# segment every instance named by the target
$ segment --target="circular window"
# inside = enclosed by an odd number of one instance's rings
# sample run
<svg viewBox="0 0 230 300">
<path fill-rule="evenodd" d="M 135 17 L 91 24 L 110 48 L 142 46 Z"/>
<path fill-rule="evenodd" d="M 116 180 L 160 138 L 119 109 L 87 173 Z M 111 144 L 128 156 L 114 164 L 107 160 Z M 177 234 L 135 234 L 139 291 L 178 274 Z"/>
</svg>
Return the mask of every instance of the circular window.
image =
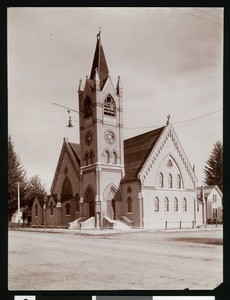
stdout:
<svg viewBox="0 0 230 300">
<path fill-rule="evenodd" d="M 113 144 L 115 142 L 116 138 L 115 134 L 114 132 L 110 130 L 106 130 L 105 133 L 105 139 L 109 144 Z"/>
</svg>

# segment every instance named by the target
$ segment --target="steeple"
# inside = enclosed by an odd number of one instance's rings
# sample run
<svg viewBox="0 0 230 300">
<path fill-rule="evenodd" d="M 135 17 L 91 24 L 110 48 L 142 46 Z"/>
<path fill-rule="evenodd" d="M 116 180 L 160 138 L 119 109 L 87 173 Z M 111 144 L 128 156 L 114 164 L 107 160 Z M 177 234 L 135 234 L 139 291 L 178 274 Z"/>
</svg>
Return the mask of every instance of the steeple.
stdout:
<svg viewBox="0 0 230 300">
<path fill-rule="evenodd" d="M 109 72 L 105 57 L 103 49 L 101 42 L 101 31 L 99 31 L 99 33 L 97 35 L 97 40 L 95 52 L 92 66 L 90 75 L 90 79 L 93 80 L 95 79 L 96 68 L 97 69 L 100 81 L 100 88 L 102 89 L 106 80 L 108 77 Z"/>
<path fill-rule="evenodd" d="M 117 86 L 116 87 L 117 95 L 122 96 L 123 89 L 121 81 L 120 76 L 118 76 Z"/>
</svg>

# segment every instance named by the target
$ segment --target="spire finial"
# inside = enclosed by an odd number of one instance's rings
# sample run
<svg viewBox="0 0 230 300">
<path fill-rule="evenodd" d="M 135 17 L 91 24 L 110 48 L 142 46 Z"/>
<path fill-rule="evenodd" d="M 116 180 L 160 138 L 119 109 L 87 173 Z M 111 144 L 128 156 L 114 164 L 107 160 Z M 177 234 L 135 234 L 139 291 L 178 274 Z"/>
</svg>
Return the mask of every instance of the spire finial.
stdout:
<svg viewBox="0 0 230 300">
<path fill-rule="evenodd" d="M 169 113 L 167 116 L 167 120 L 166 125 L 169 125 L 170 115 Z"/>
<path fill-rule="evenodd" d="M 99 26 L 99 31 L 97 35 L 97 40 L 100 40 L 101 34 L 101 28 Z"/>
<path fill-rule="evenodd" d="M 82 79 L 79 80 L 78 92 L 82 92 Z"/>
</svg>

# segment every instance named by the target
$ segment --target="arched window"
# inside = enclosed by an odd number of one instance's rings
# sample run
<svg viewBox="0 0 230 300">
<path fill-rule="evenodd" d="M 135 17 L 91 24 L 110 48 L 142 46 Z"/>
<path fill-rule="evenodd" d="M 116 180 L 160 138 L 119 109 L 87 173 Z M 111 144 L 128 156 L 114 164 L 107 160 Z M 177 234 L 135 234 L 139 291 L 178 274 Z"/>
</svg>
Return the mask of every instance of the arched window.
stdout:
<svg viewBox="0 0 230 300">
<path fill-rule="evenodd" d="M 127 211 L 128 213 L 132 213 L 132 198 L 130 197 L 128 197 L 127 202 Z"/>
<path fill-rule="evenodd" d="M 161 172 L 159 175 L 159 188 L 163 188 L 164 186 L 164 182 L 163 175 Z"/>
<path fill-rule="evenodd" d="M 130 186 L 127 188 L 127 192 L 130 193 L 132 192 L 132 190 Z"/>
<path fill-rule="evenodd" d="M 75 198 L 76 204 L 76 212 L 79 212 L 80 210 L 80 197 L 78 193 Z"/>
<path fill-rule="evenodd" d="M 112 154 L 112 163 L 115 164 L 116 164 L 117 160 L 117 155 L 115 151 L 113 151 Z"/>
<path fill-rule="evenodd" d="M 92 103 L 89 97 L 87 96 L 84 102 L 83 110 L 84 118 L 88 118 L 88 117 L 92 116 Z"/>
<path fill-rule="evenodd" d="M 50 215 L 53 216 L 53 202 L 51 202 L 50 205 Z"/>
<path fill-rule="evenodd" d="M 62 190 L 61 194 L 64 196 L 67 196 L 68 197 L 73 195 L 71 182 L 70 181 L 68 177 L 66 177 L 64 181 L 62 186 Z"/>
<path fill-rule="evenodd" d="M 174 200 L 174 212 L 178 212 L 178 200 L 176 197 Z"/>
<path fill-rule="evenodd" d="M 183 208 L 183 212 L 187 212 L 187 201 L 184 197 L 182 204 Z"/>
<path fill-rule="evenodd" d="M 104 101 L 104 115 L 112 116 L 115 117 L 116 115 L 116 109 L 115 102 L 111 96 L 109 94 L 109 97 L 108 95 Z"/>
<path fill-rule="evenodd" d="M 159 200 L 156 196 L 154 203 L 154 210 L 155 212 L 159 212 Z"/>
<path fill-rule="evenodd" d="M 69 203 L 68 202 L 65 206 L 66 214 L 66 216 L 69 216 L 70 215 L 70 211 L 71 207 Z"/>
<path fill-rule="evenodd" d="M 177 178 L 177 189 L 181 189 L 181 177 L 178 173 Z"/>
<path fill-rule="evenodd" d="M 170 173 L 168 176 L 168 188 L 172 188 L 172 176 Z"/>
<path fill-rule="evenodd" d="M 164 210 L 165 212 L 169 212 L 169 202 L 168 198 L 165 198 L 164 203 Z"/>
<path fill-rule="evenodd" d="M 90 164 L 93 164 L 94 153 L 92 149 L 91 149 L 89 157 L 90 161 Z"/>
<path fill-rule="evenodd" d="M 35 215 L 37 218 L 38 214 L 38 205 L 36 203 L 35 208 Z"/>
<path fill-rule="evenodd" d="M 105 153 L 105 162 L 108 163 L 110 162 L 110 155 L 108 150 L 106 150 Z"/>
<path fill-rule="evenodd" d="M 85 154 L 85 165 L 87 166 L 89 163 L 89 156 L 87 151 Z"/>
</svg>

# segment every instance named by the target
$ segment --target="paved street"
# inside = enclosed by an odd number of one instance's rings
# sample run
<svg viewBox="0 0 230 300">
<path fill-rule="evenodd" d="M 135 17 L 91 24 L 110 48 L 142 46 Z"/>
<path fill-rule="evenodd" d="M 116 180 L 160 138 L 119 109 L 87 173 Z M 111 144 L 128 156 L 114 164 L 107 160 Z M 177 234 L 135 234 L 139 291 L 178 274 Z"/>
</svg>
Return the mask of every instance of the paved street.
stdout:
<svg viewBox="0 0 230 300">
<path fill-rule="evenodd" d="M 222 282 L 223 277 L 222 236 L 222 229 L 212 230 L 165 232 L 140 232 L 104 234 L 81 235 L 72 233 L 57 233 L 22 231 L 9 231 L 9 290 L 131 290 L 178 289 L 213 289 Z"/>
</svg>

